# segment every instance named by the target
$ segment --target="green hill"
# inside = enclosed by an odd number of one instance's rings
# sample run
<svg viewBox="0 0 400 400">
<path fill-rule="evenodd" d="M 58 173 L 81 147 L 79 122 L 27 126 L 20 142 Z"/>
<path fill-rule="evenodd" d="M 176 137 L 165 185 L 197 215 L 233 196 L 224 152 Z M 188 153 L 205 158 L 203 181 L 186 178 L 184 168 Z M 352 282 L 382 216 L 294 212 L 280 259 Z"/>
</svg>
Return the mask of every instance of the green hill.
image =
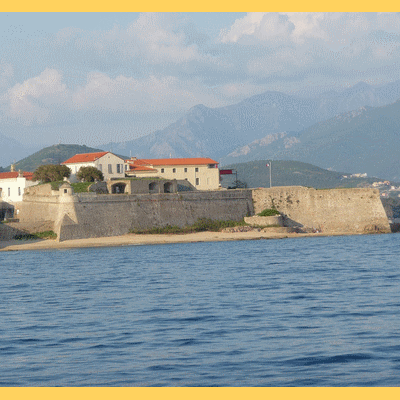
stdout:
<svg viewBox="0 0 400 400">
<path fill-rule="evenodd" d="M 46 164 L 59 164 L 64 161 L 68 159 L 76 154 L 83 153 L 98 152 L 105 151 L 100 149 L 88 147 L 84 145 L 64 144 L 58 144 L 43 149 L 15 163 L 15 170 L 31 171 L 33 172 L 38 166 Z M 10 165 L 6 170 L 9 171 L 10 169 Z"/>
<path fill-rule="evenodd" d="M 272 161 L 272 186 L 302 186 L 318 188 L 357 187 L 365 186 L 379 179 L 376 178 L 343 178 L 344 175 L 349 176 L 350 174 L 326 170 L 310 164 L 296 161 Z M 270 174 L 269 167 L 265 167 L 268 161 L 264 160 L 257 160 L 244 163 L 232 164 L 222 167 L 225 169 L 237 169 L 238 180 L 244 183 L 249 187 L 269 187 L 270 179 Z M 224 187 L 232 186 L 235 179 L 235 175 L 223 175 L 221 185 Z"/>
</svg>

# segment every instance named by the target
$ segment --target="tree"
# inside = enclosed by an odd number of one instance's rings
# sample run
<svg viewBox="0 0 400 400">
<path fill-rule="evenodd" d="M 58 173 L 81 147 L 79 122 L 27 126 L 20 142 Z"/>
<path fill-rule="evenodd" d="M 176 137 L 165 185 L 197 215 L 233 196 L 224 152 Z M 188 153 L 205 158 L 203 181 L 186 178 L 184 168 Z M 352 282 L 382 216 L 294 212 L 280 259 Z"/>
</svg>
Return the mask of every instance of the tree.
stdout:
<svg viewBox="0 0 400 400">
<path fill-rule="evenodd" d="M 94 182 L 95 180 L 102 181 L 103 181 L 104 177 L 101 171 L 94 167 L 90 166 L 86 167 L 81 167 L 76 175 L 78 179 L 80 179 L 86 182 Z"/>
<path fill-rule="evenodd" d="M 67 166 L 63 165 L 57 165 L 49 164 L 47 165 L 42 165 L 37 168 L 34 172 L 33 177 L 34 180 L 39 180 L 43 182 L 51 182 L 63 180 L 64 177 L 68 178 L 71 174 L 71 170 Z"/>
</svg>

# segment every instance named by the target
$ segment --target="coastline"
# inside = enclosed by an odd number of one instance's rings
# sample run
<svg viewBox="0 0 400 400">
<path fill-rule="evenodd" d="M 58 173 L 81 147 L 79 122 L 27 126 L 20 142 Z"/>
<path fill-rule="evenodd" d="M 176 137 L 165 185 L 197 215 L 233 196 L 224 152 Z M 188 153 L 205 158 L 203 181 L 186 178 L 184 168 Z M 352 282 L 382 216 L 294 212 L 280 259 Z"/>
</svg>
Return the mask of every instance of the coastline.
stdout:
<svg viewBox="0 0 400 400">
<path fill-rule="evenodd" d="M 128 234 L 117 236 L 68 240 L 61 242 L 49 239 L 27 240 L 18 240 L 0 241 L 0 251 L 46 250 L 100 247 L 109 247 L 139 245 L 150 245 L 180 243 L 192 243 L 222 241 L 252 240 L 271 239 L 297 238 L 314 237 L 352 235 L 349 233 L 302 233 L 260 232 L 256 231 L 242 232 L 211 232 L 207 231 L 187 234 Z"/>
</svg>

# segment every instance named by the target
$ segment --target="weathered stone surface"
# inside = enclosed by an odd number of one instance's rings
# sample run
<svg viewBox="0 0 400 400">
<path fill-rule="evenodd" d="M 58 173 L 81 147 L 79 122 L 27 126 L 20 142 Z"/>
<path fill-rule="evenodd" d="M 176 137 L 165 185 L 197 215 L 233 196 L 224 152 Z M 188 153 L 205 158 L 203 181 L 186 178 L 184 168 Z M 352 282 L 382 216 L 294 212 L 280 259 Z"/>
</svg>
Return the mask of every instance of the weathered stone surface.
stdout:
<svg viewBox="0 0 400 400">
<path fill-rule="evenodd" d="M 255 214 L 266 208 L 276 208 L 283 216 L 283 222 L 284 226 L 298 227 L 306 231 L 317 231 L 327 233 L 355 233 L 378 232 L 390 232 L 390 226 L 377 189 L 340 189 L 320 190 L 302 187 L 275 187 L 268 189 L 253 189 L 253 194 Z"/>
<path fill-rule="evenodd" d="M 164 194 L 130 194 L 118 195 L 89 193 L 69 194 L 51 193 L 43 189 L 43 193 L 24 196 L 24 201 L 18 205 L 18 217 L 22 223 L 44 224 L 47 229 L 56 232 L 59 240 L 121 235 L 138 228 L 149 228 L 170 225 L 184 226 L 192 224 L 200 218 L 209 218 L 217 220 L 240 220 L 244 217 L 260 212 L 266 208 L 276 208 L 283 216 L 283 225 L 297 232 L 346 233 L 367 233 L 390 232 L 390 227 L 377 190 L 373 189 L 344 189 L 318 190 L 301 187 L 277 187 L 269 189 L 237 190 L 227 191 L 198 191 Z M 255 225 L 276 225 L 263 222 Z"/>
<path fill-rule="evenodd" d="M 282 216 L 278 215 L 274 216 L 272 216 L 264 217 L 258 216 L 246 217 L 245 216 L 244 221 L 250 225 L 255 226 L 263 226 L 276 225 L 283 226 L 283 220 Z"/>
</svg>

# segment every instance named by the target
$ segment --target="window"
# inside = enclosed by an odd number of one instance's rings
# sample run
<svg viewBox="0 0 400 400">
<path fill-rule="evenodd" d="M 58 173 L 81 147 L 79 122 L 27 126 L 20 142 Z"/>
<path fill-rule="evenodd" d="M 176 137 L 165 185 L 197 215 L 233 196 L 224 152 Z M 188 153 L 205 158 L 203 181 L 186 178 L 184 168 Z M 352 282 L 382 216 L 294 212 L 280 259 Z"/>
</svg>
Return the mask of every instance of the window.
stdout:
<svg viewBox="0 0 400 400">
<path fill-rule="evenodd" d="M 99 171 L 103 172 L 102 171 L 102 164 L 99 164 L 98 167 Z"/>
<path fill-rule="evenodd" d="M 117 173 L 120 174 L 121 172 L 121 165 L 119 164 L 117 164 Z"/>
<path fill-rule="evenodd" d="M 197 166 L 195 169 L 195 172 L 199 172 L 199 170 Z"/>
<path fill-rule="evenodd" d="M 128 164 L 125 164 L 125 171 L 129 170 L 128 169 Z"/>
<path fill-rule="evenodd" d="M 8 188 L 8 195 L 10 198 L 11 193 L 10 188 Z"/>
<path fill-rule="evenodd" d="M 187 173 L 187 168 L 184 168 L 184 172 Z"/>
<path fill-rule="evenodd" d="M 21 189 L 22 188 L 18 187 L 18 196 L 21 196 Z"/>
<path fill-rule="evenodd" d="M 164 173 L 164 168 L 161 168 L 161 173 Z"/>
<path fill-rule="evenodd" d="M 111 174 L 112 174 L 112 164 L 108 164 L 108 173 Z"/>
<path fill-rule="evenodd" d="M 199 178 L 196 178 L 196 185 L 199 185 Z"/>
<path fill-rule="evenodd" d="M 176 168 L 173 168 L 172 172 L 175 173 L 176 173 Z"/>
</svg>

